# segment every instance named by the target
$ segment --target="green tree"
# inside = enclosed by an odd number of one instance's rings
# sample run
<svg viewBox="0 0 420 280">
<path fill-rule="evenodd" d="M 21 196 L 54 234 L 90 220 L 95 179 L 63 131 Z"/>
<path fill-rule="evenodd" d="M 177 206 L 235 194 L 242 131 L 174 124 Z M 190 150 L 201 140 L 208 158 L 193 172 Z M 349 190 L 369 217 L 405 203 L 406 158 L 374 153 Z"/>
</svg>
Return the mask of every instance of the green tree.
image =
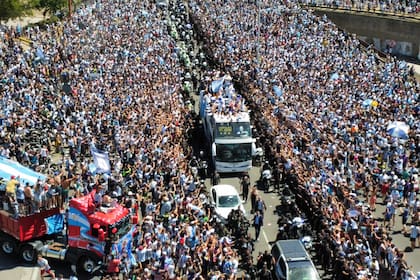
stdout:
<svg viewBox="0 0 420 280">
<path fill-rule="evenodd" d="M 24 6 L 20 0 L 0 0 L 0 22 L 3 21 L 7 22 L 10 19 L 12 19 L 20 17 L 24 15 L 26 10 Z"/>
<path fill-rule="evenodd" d="M 68 5 L 68 0 L 37 0 L 38 2 L 37 8 L 44 10 L 44 15 L 48 14 L 54 14 L 59 11 L 61 10 Z"/>
</svg>

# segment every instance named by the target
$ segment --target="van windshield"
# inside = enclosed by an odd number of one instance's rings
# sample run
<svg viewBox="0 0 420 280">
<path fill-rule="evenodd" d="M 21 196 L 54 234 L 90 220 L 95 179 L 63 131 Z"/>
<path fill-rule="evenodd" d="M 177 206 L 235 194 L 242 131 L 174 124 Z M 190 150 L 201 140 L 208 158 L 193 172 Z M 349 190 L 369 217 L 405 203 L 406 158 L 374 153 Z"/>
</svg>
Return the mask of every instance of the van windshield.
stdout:
<svg viewBox="0 0 420 280">
<path fill-rule="evenodd" d="M 289 267 L 288 279 L 293 280 L 313 280 L 320 279 L 318 274 L 316 270 L 314 268 L 311 262 L 307 261 L 298 261 L 296 262 L 290 262 L 288 263 Z"/>
<path fill-rule="evenodd" d="M 228 195 L 224 196 L 220 196 L 218 199 L 218 207 L 222 207 L 231 208 L 238 206 L 240 204 L 238 196 L 234 195 Z"/>
</svg>

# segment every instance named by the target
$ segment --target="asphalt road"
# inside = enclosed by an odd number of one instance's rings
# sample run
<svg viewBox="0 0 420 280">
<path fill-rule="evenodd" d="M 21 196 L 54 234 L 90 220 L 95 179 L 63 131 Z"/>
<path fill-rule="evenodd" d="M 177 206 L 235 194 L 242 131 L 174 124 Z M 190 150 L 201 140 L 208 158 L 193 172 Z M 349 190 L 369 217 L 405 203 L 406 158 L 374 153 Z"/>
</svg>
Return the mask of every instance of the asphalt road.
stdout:
<svg viewBox="0 0 420 280">
<path fill-rule="evenodd" d="M 255 260 L 259 253 L 267 250 L 271 250 L 270 242 L 275 241 L 278 230 L 277 224 L 278 216 L 275 210 L 278 205 L 280 205 L 280 196 L 276 193 L 273 192 L 265 193 L 259 190 L 259 193 L 265 202 L 267 207 L 267 210 L 264 216 L 264 225 L 261 232 L 259 241 L 255 242 L 255 249 L 253 253 L 254 259 Z M 395 225 L 394 230 L 391 235 L 393 239 L 393 243 L 401 250 L 403 250 L 410 245 L 409 238 L 401 234 L 402 222 L 401 216 L 397 215 L 395 221 Z M 413 252 L 405 253 L 405 258 L 409 266 L 416 276 L 420 269 L 420 247 L 417 247 Z M 229 176 L 221 177 L 221 183 L 235 186 L 240 194 L 240 188 L 239 177 L 233 175 Z M 249 173 L 252 185 L 257 182 L 260 176 L 260 167 L 253 167 Z M 385 206 L 379 203 L 378 203 L 375 212 L 375 217 L 380 218 L 385 210 Z M 319 272 L 323 279 L 329 279 L 322 270 L 316 259 L 313 259 Z M 251 209 L 250 198 L 245 206 L 249 219 L 252 219 L 253 215 L 249 213 Z M 391 279 L 387 272 L 382 272 L 380 276 L 381 280 Z M 255 233 L 253 228 L 249 228 L 249 232 L 253 238 Z M 210 186 L 211 184 L 210 180 L 207 180 L 205 185 Z M 377 200 L 382 203 L 382 197 Z M 311 255 L 315 255 L 313 251 Z"/>
</svg>

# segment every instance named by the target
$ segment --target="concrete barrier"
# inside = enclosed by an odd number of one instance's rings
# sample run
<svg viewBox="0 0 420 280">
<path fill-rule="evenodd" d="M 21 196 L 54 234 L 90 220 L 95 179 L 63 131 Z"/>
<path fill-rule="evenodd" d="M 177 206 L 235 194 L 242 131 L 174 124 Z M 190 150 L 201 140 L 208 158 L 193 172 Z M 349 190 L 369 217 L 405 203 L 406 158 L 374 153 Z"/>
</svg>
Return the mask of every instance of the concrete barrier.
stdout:
<svg viewBox="0 0 420 280">
<path fill-rule="evenodd" d="M 316 14 L 321 16 L 325 14 L 330 19 L 336 24 L 347 32 L 357 34 L 363 40 L 372 45 L 379 50 L 397 55 L 401 55 L 411 57 L 420 60 L 420 18 L 414 17 L 404 17 L 395 15 L 380 13 L 376 13 L 364 11 L 358 11 L 342 9 L 336 9 L 321 7 L 313 7 L 307 7 L 314 10 Z"/>
</svg>

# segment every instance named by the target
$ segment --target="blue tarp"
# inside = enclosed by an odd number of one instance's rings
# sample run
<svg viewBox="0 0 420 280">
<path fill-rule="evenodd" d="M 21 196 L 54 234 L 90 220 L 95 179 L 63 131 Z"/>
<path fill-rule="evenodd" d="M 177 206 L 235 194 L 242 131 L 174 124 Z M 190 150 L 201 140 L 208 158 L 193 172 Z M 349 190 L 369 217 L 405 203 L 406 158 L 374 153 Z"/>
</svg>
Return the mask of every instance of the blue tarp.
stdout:
<svg viewBox="0 0 420 280">
<path fill-rule="evenodd" d="M 64 227 L 64 218 L 62 214 L 57 214 L 44 219 L 47 227 L 47 234 L 55 234 L 60 233 L 63 231 Z"/>
<path fill-rule="evenodd" d="M 9 180 L 11 176 L 20 177 L 20 182 L 24 184 L 27 182 L 32 185 L 35 185 L 38 179 L 42 181 L 46 180 L 46 176 L 20 164 L 18 162 L 10 160 L 4 157 L 0 157 L 0 176 L 7 180 Z"/>
</svg>

